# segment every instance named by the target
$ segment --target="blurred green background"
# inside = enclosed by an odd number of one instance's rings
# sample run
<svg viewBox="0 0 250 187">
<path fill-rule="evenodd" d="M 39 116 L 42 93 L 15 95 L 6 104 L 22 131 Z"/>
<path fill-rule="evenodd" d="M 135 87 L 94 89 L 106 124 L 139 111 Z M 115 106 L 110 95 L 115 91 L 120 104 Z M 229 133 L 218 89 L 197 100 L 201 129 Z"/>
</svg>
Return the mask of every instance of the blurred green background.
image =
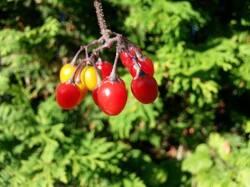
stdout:
<svg viewBox="0 0 250 187">
<path fill-rule="evenodd" d="M 90 93 L 85 99 L 82 104 L 70 111 L 60 109 L 55 100 L 55 90 L 59 83 L 59 71 L 62 65 L 70 62 L 79 47 L 99 38 L 100 34 L 92 0 L 9 0 L 0 2 L 0 186 L 21 187 L 74 187 L 78 186 L 97 187 L 115 186 L 120 187 L 187 187 L 250 187 L 250 143 L 249 139 L 250 125 L 250 1 L 216 0 L 194 0 L 184 1 L 152 0 L 103 0 L 104 13 L 109 29 L 121 33 L 142 49 L 143 53 L 154 61 L 156 78 L 159 86 L 159 98 L 152 104 L 144 105 L 135 100 L 129 89 L 132 78 L 120 63 L 119 68 L 120 76 L 125 80 L 129 93 L 128 102 L 124 110 L 118 117 L 108 117 L 95 106 Z M 113 62 L 115 54 L 113 49 L 102 51 L 103 58 Z"/>
</svg>

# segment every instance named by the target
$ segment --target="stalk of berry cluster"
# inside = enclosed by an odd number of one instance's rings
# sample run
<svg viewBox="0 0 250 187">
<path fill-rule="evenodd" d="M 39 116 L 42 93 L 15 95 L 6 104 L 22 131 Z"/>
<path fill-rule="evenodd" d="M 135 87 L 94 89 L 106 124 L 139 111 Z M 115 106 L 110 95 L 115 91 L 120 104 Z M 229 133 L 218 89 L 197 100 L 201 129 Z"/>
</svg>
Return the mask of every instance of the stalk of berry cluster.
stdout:
<svg viewBox="0 0 250 187">
<path fill-rule="evenodd" d="M 105 21 L 102 7 L 101 0 L 94 0 L 94 5 L 96 12 L 98 23 L 100 28 L 101 34 L 104 38 L 106 41 L 109 37 L 109 33 L 107 28 L 106 21 Z"/>
</svg>

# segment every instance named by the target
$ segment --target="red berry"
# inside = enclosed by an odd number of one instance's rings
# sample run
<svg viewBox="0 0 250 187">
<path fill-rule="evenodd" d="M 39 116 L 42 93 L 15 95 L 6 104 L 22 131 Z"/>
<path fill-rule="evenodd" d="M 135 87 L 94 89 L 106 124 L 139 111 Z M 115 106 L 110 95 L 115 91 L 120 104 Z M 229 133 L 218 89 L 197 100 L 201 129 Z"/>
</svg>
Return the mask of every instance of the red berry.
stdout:
<svg viewBox="0 0 250 187">
<path fill-rule="evenodd" d="M 157 83 L 154 77 L 153 77 L 149 75 L 145 74 L 143 75 L 134 77 L 131 83 L 131 90 L 135 98 L 139 101 L 144 104 L 146 104 L 154 102 L 157 97 L 158 93 L 158 88 Z"/>
<path fill-rule="evenodd" d="M 154 74 L 154 66 L 152 61 L 147 57 L 146 57 L 142 60 L 138 60 L 137 62 L 141 68 L 145 73 L 150 75 L 153 76 Z M 133 76 L 131 77 L 135 77 L 136 75 L 137 70 L 136 70 L 137 68 L 137 64 L 136 66 L 135 61 L 132 66 L 130 66 L 129 70 L 131 75 Z"/>
<path fill-rule="evenodd" d="M 97 93 L 97 99 L 99 106 L 102 110 L 102 111 L 108 115 L 113 116 L 117 115 L 122 112 L 126 104 L 127 100 L 128 93 L 127 92 L 124 81 L 123 80 L 119 78 L 116 80 L 112 80 L 112 78 L 108 77 L 105 79 L 104 79 L 102 83 L 99 87 Z"/>
<path fill-rule="evenodd" d="M 67 110 L 71 109 L 76 106 L 79 102 L 81 96 L 81 92 L 80 88 L 76 85 L 72 83 L 61 83 L 57 89 L 56 94 L 56 99 L 60 107 Z"/>
<path fill-rule="evenodd" d="M 134 65 L 133 64 L 131 56 L 134 57 L 136 56 L 136 53 L 134 48 L 132 46 L 129 50 L 130 54 L 130 56 L 127 51 L 122 51 L 120 54 L 120 58 L 122 63 L 125 67 L 130 68 L 130 66 Z M 140 53 L 142 53 L 141 50 L 142 49 L 136 48 L 138 49 Z"/>
<path fill-rule="evenodd" d="M 97 94 L 99 87 L 95 88 L 92 92 L 92 97 L 96 105 L 99 106 L 97 95 Z"/>
<path fill-rule="evenodd" d="M 110 74 L 112 70 L 112 64 L 110 62 L 106 61 L 99 61 L 96 63 L 96 67 L 101 71 L 103 78 L 105 78 L 110 75 Z"/>
</svg>

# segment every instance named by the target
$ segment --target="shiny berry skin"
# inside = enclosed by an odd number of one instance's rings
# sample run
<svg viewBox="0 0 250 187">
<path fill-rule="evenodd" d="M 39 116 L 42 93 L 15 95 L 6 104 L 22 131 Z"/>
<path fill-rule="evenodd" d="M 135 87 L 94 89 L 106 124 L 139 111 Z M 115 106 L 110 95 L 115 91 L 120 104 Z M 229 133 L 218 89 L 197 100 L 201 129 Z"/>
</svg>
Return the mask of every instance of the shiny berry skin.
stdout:
<svg viewBox="0 0 250 187">
<path fill-rule="evenodd" d="M 98 97 L 97 99 L 97 94 L 99 87 L 95 88 L 92 92 L 92 97 L 94 101 L 94 103 L 98 106 L 99 106 Z"/>
<path fill-rule="evenodd" d="M 79 87 L 76 84 L 72 83 L 64 83 L 60 84 L 56 91 L 56 98 L 58 105 L 62 108 L 67 110 L 71 109 L 76 106 L 79 102 L 79 100 L 81 96 L 81 91 Z"/>
<path fill-rule="evenodd" d="M 135 98 L 139 101 L 144 104 L 148 104 L 154 102 L 158 95 L 158 86 L 156 81 L 155 78 L 149 75 L 145 74 L 141 75 L 143 76 L 138 76 L 134 77 L 131 83 L 131 90 Z"/>
<path fill-rule="evenodd" d="M 88 89 L 89 90 L 93 91 L 96 87 L 98 82 L 98 79 L 96 71 L 94 67 L 92 66 L 87 66 L 82 70 L 81 75 L 81 81 L 85 84 Z"/>
<path fill-rule="evenodd" d="M 76 68 L 76 66 L 69 64 L 65 64 L 65 66 L 64 64 L 60 70 L 60 76 L 59 74 L 60 79 L 60 82 L 63 83 L 69 80 L 69 79 L 74 72 Z"/>
<path fill-rule="evenodd" d="M 96 63 L 96 67 L 101 71 L 103 78 L 105 78 L 110 75 L 110 74 L 112 70 L 112 64 L 110 62 L 106 61 L 99 61 Z"/>
<path fill-rule="evenodd" d="M 81 103 L 86 96 L 88 92 L 88 89 L 84 83 L 81 82 L 76 85 L 80 88 L 80 93 L 81 93 L 78 104 Z"/>
<path fill-rule="evenodd" d="M 120 59 L 123 65 L 128 68 L 133 65 L 132 58 L 131 59 L 130 55 L 134 57 L 136 56 L 136 53 L 134 49 L 133 48 L 132 46 L 129 50 L 130 54 L 129 56 L 128 52 L 124 51 L 121 51 L 120 55 Z M 142 53 L 141 51 L 142 50 L 138 48 L 139 52 Z"/>
<path fill-rule="evenodd" d="M 107 78 L 103 80 L 102 84 L 99 86 L 97 94 L 97 98 L 98 104 L 102 111 L 108 115 L 113 116 L 120 114 L 124 108 L 126 104 L 128 95 L 124 81 L 122 79 L 118 78 L 116 80 L 112 80 L 109 76 Z"/>
<path fill-rule="evenodd" d="M 154 74 L 154 67 L 153 63 L 148 57 L 144 57 L 144 59 L 142 60 L 138 60 L 137 62 L 141 68 L 145 73 L 150 75 L 153 76 Z M 136 71 L 137 65 L 134 63 L 136 63 L 135 61 L 131 67 L 130 65 L 129 71 L 133 78 L 134 77 L 136 76 Z"/>
</svg>

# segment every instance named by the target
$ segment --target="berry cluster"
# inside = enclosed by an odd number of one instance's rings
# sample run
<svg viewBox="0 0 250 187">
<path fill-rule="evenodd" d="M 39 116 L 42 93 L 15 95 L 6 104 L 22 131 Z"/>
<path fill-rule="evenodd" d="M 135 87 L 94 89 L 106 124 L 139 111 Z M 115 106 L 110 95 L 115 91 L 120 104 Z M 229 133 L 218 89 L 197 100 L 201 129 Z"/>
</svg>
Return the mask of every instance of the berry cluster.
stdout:
<svg viewBox="0 0 250 187">
<path fill-rule="evenodd" d="M 82 102 L 89 90 L 91 91 L 94 102 L 105 114 L 112 116 L 117 115 L 122 112 L 126 104 L 128 95 L 125 83 L 119 76 L 117 72 L 117 66 L 119 59 L 128 70 L 133 78 L 130 86 L 132 93 L 137 100 L 144 104 L 152 103 L 157 98 L 158 92 L 158 88 L 157 83 L 154 77 L 154 66 L 152 61 L 147 57 L 143 55 L 141 50 L 134 45 L 131 41 L 119 34 L 108 30 L 103 15 L 100 0 L 94 0 L 94 5 L 96 9 L 97 17 L 102 36 L 98 39 L 84 46 L 82 45 L 70 63 L 63 66 L 60 71 L 60 80 L 61 84 L 58 87 L 56 93 L 56 99 L 60 107 L 67 110 L 71 109 Z M 100 52 L 105 49 L 112 47 L 115 42 L 116 44 L 116 53 L 113 65 L 107 61 L 103 61 L 100 57 Z M 84 50 L 85 52 L 84 58 L 78 60 L 79 56 Z M 93 50 L 89 53 L 89 49 Z"/>
<path fill-rule="evenodd" d="M 56 94 L 56 99 L 60 107 L 67 110 L 71 109 L 82 102 L 88 91 L 92 91 L 92 96 L 95 103 L 105 113 L 112 116 L 117 115 L 122 111 L 126 104 L 128 95 L 125 83 L 118 75 L 116 62 L 113 67 L 109 61 L 103 61 L 100 57 L 94 62 L 89 58 L 84 58 L 77 66 L 75 58 L 71 63 L 63 65 L 60 71 L 60 81 L 61 83 L 57 89 Z M 119 56 L 122 63 L 129 71 L 133 78 L 130 87 L 135 98 L 142 103 L 146 104 L 151 103 L 157 98 L 158 92 L 158 88 L 157 83 L 153 76 L 154 74 L 154 67 L 152 61 L 147 57 L 143 56 L 141 50 L 132 45 L 129 49 L 125 48 L 120 51 Z"/>
</svg>

